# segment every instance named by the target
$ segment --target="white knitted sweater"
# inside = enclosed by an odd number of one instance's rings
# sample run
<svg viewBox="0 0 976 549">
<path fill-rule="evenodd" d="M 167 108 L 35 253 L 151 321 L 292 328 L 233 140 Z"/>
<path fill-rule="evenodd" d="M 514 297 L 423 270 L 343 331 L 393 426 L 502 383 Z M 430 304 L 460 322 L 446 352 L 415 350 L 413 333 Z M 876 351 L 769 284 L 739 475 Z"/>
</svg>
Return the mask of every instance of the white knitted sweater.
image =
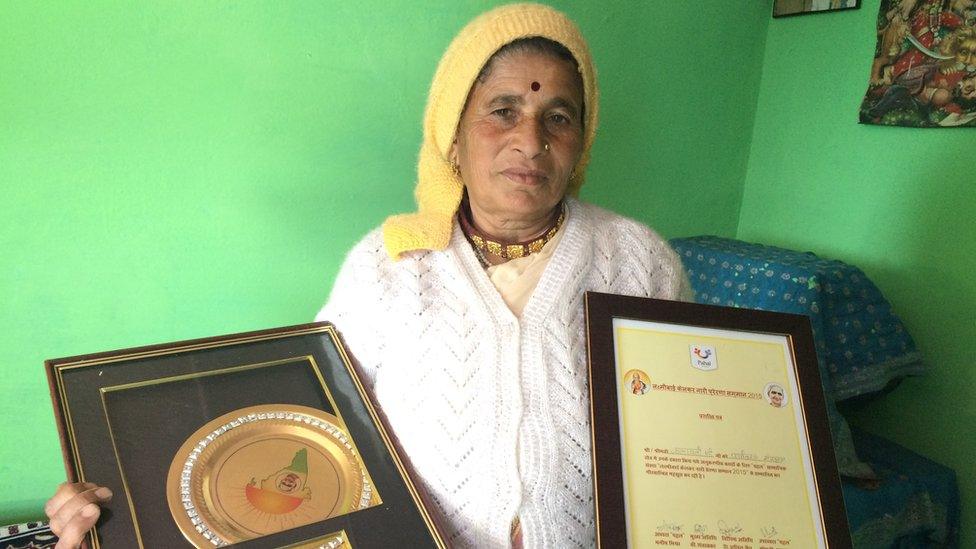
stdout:
<svg viewBox="0 0 976 549">
<path fill-rule="evenodd" d="M 425 491 L 430 495 L 451 547 L 509 547 L 512 518 L 520 516 L 525 547 L 591 547 L 595 541 L 583 296 L 585 290 L 672 299 L 685 295 L 687 286 L 679 258 L 657 234 L 641 224 L 588 204 L 569 199 L 565 233 L 520 319 L 514 317 L 494 287 L 459 228 L 455 228 L 449 247 L 442 251 L 412 252 L 396 263 L 388 259 L 379 229 L 368 234 L 349 254 L 337 278 L 331 297 L 317 319 L 332 321 L 342 335 Z"/>
</svg>

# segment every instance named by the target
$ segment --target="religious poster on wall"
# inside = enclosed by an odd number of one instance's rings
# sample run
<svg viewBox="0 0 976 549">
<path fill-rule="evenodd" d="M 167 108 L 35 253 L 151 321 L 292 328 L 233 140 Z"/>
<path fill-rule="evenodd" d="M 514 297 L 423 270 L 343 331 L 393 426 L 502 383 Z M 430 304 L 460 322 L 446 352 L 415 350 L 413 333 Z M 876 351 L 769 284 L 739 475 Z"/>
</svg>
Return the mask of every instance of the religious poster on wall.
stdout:
<svg viewBox="0 0 976 549">
<path fill-rule="evenodd" d="M 882 0 L 877 25 L 877 43 L 868 89 L 860 109 L 860 123 L 920 127 L 976 127 L 976 0 Z"/>
</svg>

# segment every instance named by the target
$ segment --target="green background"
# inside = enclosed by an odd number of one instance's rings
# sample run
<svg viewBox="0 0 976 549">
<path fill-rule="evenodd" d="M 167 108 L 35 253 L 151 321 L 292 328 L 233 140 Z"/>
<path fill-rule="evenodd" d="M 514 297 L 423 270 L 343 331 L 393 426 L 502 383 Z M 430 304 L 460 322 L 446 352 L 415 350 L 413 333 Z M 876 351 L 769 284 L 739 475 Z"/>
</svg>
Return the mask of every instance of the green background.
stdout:
<svg viewBox="0 0 976 549">
<path fill-rule="evenodd" d="M 970 349 L 976 339 L 976 197 L 976 132 L 973 128 L 917 129 L 856 125 L 858 107 L 866 88 L 875 45 L 873 32 L 880 0 L 865 0 L 860 10 L 773 20 L 769 23 L 749 162 L 737 233 L 739 238 L 805 250 L 857 264 L 879 285 L 903 320 L 933 370 L 925 377 L 909 379 L 887 396 L 849 411 L 850 421 L 955 469 L 962 494 L 962 547 L 976 547 L 976 434 L 976 370 Z"/>
<path fill-rule="evenodd" d="M 46 358 L 305 322 L 322 306 L 344 253 L 390 213 L 410 211 L 426 90 L 441 52 L 466 21 L 497 2 L 323 2 L 0 2 L 0 376 L 0 524 L 34 517 L 64 474 L 42 364 Z M 931 376 L 908 382 L 887 398 L 854 411 L 857 423 L 957 469 L 962 480 L 976 477 L 971 460 L 976 441 L 955 434 L 958 425 L 974 424 L 976 408 L 966 392 L 976 379 L 964 355 L 940 351 L 968 343 L 973 338 L 974 261 L 960 244 L 974 241 L 972 161 L 971 130 L 924 131 L 857 126 L 856 112 L 870 69 L 878 0 L 868 0 L 860 11 L 770 20 L 770 0 L 755 2 L 649 0 L 642 2 L 552 2 L 578 22 L 591 45 L 600 76 L 602 120 L 583 198 L 646 222 L 668 237 L 713 233 L 808 249 L 860 265 L 881 285 L 936 368 Z M 964 481 L 964 537 L 973 542 L 973 487 Z"/>
</svg>

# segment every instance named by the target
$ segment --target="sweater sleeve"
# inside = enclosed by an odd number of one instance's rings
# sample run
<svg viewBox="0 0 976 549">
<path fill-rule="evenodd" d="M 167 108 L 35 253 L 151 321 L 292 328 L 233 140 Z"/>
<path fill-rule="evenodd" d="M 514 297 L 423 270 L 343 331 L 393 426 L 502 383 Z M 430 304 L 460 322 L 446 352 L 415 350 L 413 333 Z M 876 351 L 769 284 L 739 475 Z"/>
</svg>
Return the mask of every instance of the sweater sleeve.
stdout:
<svg viewBox="0 0 976 549">
<path fill-rule="evenodd" d="M 375 244 L 373 231 L 348 254 L 339 271 L 327 302 L 316 316 L 315 321 L 330 321 L 337 330 L 364 385 L 372 392 L 380 365 L 378 349 L 384 342 L 378 335 L 382 331 L 376 322 L 383 316 L 379 308 L 383 301 L 382 296 L 376 295 L 382 285 L 374 283 L 377 279 Z"/>
<path fill-rule="evenodd" d="M 687 274 L 680 256 L 670 245 L 665 239 L 658 237 L 662 246 L 667 250 L 670 258 L 671 269 L 673 273 L 675 288 L 673 300 L 685 302 L 694 302 L 695 293 Z"/>
<path fill-rule="evenodd" d="M 682 266 L 678 272 L 679 280 L 679 288 L 676 300 L 684 302 L 695 302 L 695 293 L 693 288 L 690 283 L 687 273 Z"/>
<path fill-rule="evenodd" d="M 667 281 L 664 287 L 669 290 L 660 298 L 677 301 L 694 302 L 694 293 L 680 256 L 670 245 L 667 240 L 662 237 L 652 229 L 639 225 L 645 232 L 643 237 L 648 243 L 648 247 L 651 256 L 648 261 L 648 265 L 651 265 L 652 277 L 654 272 L 659 271 L 663 273 Z"/>
</svg>

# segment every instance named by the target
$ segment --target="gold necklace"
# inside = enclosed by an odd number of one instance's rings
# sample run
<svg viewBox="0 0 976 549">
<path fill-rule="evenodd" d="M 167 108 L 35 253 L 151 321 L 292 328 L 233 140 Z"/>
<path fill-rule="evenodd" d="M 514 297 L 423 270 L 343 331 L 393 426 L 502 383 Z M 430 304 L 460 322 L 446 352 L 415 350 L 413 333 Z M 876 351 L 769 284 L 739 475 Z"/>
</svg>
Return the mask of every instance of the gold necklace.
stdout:
<svg viewBox="0 0 976 549">
<path fill-rule="evenodd" d="M 466 207 L 461 207 L 457 215 L 463 231 L 478 252 L 490 254 L 508 260 L 527 256 L 533 253 L 538 253 L 557 233 L 565 219 L 565 211 L 561 206 L 558 215 L 554 221 L 553 225 L 540 236 L 531 240 L 517 243 L 504 243 L 492 240 L 475 228 L 468 218 Z M 488 259 L 479 254 L 479 258 L 483 263 Z"/>
</svg>

